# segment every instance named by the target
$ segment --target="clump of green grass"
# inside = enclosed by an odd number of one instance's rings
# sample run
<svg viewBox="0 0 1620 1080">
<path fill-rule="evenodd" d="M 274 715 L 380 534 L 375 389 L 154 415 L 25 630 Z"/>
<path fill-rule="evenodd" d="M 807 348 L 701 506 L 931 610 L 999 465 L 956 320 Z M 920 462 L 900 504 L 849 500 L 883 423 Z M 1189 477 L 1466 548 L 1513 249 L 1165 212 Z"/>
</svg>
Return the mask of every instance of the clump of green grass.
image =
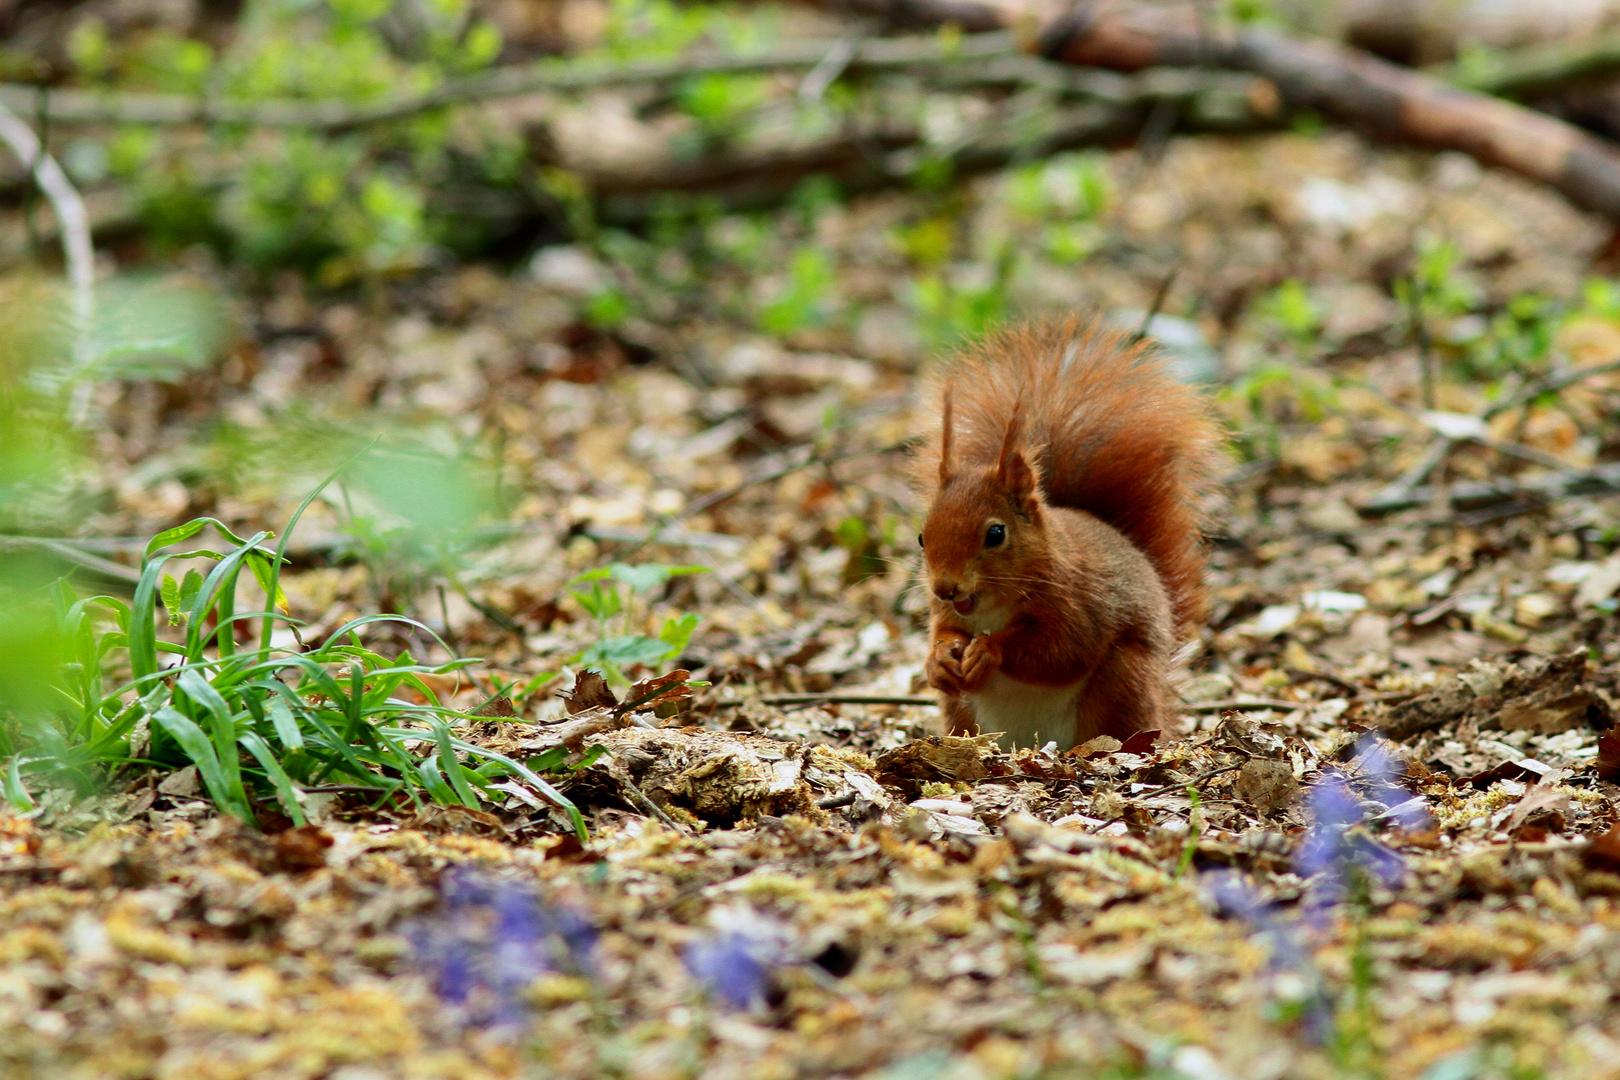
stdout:
<svg viewBox="0 0 1620 1080">
<path fill-rule="evenodd" d="M 312 788 L 338 785 L 386 800 L 471 807 L 506 798 L 491 784 L 513 776 L 567 815 L 582 840 L 586 830 L 579 810 L 538 774 L 562 763 L 550 757 L 523 762 L 458 738 L 451 724 L 466 715 L 443 704 L 423 676 L 453 673 L 477 661 L 464 659 L 433 665 L 419 663 L 406 653 L 390 658 L 365 646 L 363 629 L 380 622 L 408 626 L 438 640 L 426 626 L 398 615 L 376 614 L 350 620 L 320 642 L 293 649 L 272 641 L 278 623 L 296 629 L 279 583 L 288 537 L 315 494 L 294 514 L 273 552 L 265 547 L 274 534 L 262 531 L 243 539 L 213 518 L 198 518 L 154 536 L 144 550 L 140 579 L 131 602 L 104 594 L 78 599 L 64 583 L 0 594 L 1 621 L 37 634 L 31 687 L 22 676 L 0 691 L 0 793 L 20 811 L 34 808 L 31 785 L 68 783 L 83 788 L 121 769 L 143 765 L 169 770 L 194 765 L 208 794 L 219 808 L 249 823 L 270 799 L 298 826 L 306 822 L 300 795 Z M 228 551 L 167 551 L 211 527 L 231 545 Z M 244 569 L 259 584 L 271 610 L 237 610 Z M 215 561 L 211 571 L 177 580 L 163 572 L 170 560 L 199 557 Z M 170 625 L 184 626 L 183 640 L 167 641 L 157 634 L 161 603 Z M 257 624 L 256 645 L 238 645 L 238 630 Z M 425 703 L 408 702 L 395 694 L 413 688 Z M 117 672 L 122 681 L 109 686 L 107 672 Z"/>
</svg>

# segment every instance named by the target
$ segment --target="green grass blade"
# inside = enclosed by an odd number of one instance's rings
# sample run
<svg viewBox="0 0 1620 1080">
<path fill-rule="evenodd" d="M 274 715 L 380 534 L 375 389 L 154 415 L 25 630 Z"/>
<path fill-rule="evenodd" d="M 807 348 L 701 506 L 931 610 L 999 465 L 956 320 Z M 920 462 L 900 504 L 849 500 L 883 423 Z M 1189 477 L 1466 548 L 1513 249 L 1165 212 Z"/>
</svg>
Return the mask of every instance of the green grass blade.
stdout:
<svg viewBox="0 0 1620 1080">
<path fill-rule="evenodd" d="M 353 776 L 377 779 L 356 753 L 353 745 L 338 734 L 319 714 L 316 710 L 310 710 L 305 714 L 310 724 L 321 737 L 318 745 L 329 753 L 325 758 L 327 766 L 323 773 L 329 773 L 334 766 L 329 754 L 335 752 L 343 764 L 347 766 Z"/>
<path fill-rule="evenodd" d="M 143 553 L 143 560 L 151 558 L 156 551 L 196 535 L 212 519 L 198 518 L 156 534 L 147 544 Z"/>
<path fill-rule="evenodd" d="M 484 759 L 499 762 L 508 767 L 513 773 L 527 782 L 542 796 L 567 814 L 582 842 L 588 842 L 589 838 L 582 815 L 575 804 L 528 768 L 509 756 L 470 744 L 462 740 L 452 739 L 453 748 Z M 413 737 L 421 737 L 420 733 L 405 733 Z M 391 730 L 388 734 L 398 734 Z"/>
<path fill-rule="evenodd" d="M 36 807 L 21 778 L 22 755 L 13 755 L 7 765 L 3 779 L 4 794 L 6 801 L 13 809 L 23 813 L 32 812 Z"/>
<path fill-rule="evenodd" d="M 266 593 L 271 598 L 270 607 L 275 608 L 275 598 L 281 594 L 279 579 L 281 568 L 285 563 L 285 552 L 291 536 L 302 516 L 323 490 L 352 465 L 372 449 L 382 437 L 378 436 L 335 468 L 309 493 L 292 514 L 283 530 L 271 562 Z M 270 649 L 274 618 L 267 616 L 261 627 L 260 652 L 267 654 Z"/>
<path fill-rule="evenodd" d="M 161 571 L 169 556 L 147 558 L 130 607 L 129 648 L 132 674 L 137 682 L 158 672 L 155 612 Z"/>
<path fill-rule="evenodd" d="M 439 766 L 437 752 L 420 761 L 414 770 L 421 780 L 423 785 L 435 801 L 443 805 L 461 805 L 454 791 L 446 782 Z"/>
<path fill-rule="evenodd" d="M 278 695 L 272 695 L 266 703 L 266 710 L 280 742 L 287 750 L 298 750 L 304 747 L 303 733 L 287 702 Z"/>
<path fill-rule="evenodd" d="M 462 804 L 470 808 L 478 808 L 482 803 L 463 774 L 463 768 L 456 757 L 452 734 L 447 725 L 438 720 L 434 725 L 434 732 L 443 769 Z"/>
<path fill-rule="evenodd" d="M 239 741 L 258 760 L 273 784 L 279 801 L 287 814 L 299 828 L 307 823 L 297 798 L 293 784 L 270 748 L 257 733 L 249 732 L 240 736 Z"/>
<path fill-rule="evenodd" d="M 230 707 L 214 687 L 196 670 L 187 670 L 180 675 L 177 682 L 180 689 L 207 712 L 211 720 L 212 742 L 216 750 L 221 780 L 230 797 L 222 806 L 247 811 L 250 801 L 243 785 L 237 751 L 237 734 Z M 250 819 L 250 813 L 243 818 Z"/>
<path fill-rule="evenodd" d="M 234 602 L 234 596 L 227 598 L 220 595 L 228 583 L 233 594 L 237 574 L 242 563 L 251 547 L 270 537 L 270 532 L 261 531 L 250 537 L 245 546 L 239 546 L 219 561 L 206 577 L 193 602 L 187 626 L 187 652 L 194 660 L 202 656 L 203 623 L 210 608 L 221 604 L 222 625 L 228 617 L 230 608 Z"/>
<path fill-rule="evenodd" d="M 172 736 L 185 754 L 196 766 L 211 796 L 220 807 L 246 820 L 245 807 L 237 807 L 233 802 L 233 793 L 226 781 L 214 745 L 199 726 L 172 706 L 166 705 L 152 713 L 152 721 Z"/>
</svg>

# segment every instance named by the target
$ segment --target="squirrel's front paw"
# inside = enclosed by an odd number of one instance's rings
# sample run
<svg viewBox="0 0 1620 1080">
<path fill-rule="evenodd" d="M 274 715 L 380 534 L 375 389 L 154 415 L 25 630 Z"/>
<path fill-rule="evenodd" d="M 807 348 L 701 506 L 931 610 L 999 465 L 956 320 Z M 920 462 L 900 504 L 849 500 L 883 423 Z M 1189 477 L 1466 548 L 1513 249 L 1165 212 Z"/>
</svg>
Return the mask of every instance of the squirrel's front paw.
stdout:
<svg viewBox="0 0 1620 1080">
<path fill-rule="evenodd" d="M 995 671 L 999 669 L 1002 660 L 1000 644 L 987 635 L 979 635 L 970 640 L 963 652 L 959 668 L 962 693 L 977 693 L 983 689 Z"/>
<path fill-rule="evenodd" d="M 925 661 L 924 671 L 928 684 L 935 689 L 950 696 L 959 696 L 964 692 L 962 660 L 972 640 L 966 635 L 958 632 L 946 631 L 935 638 L 933 645 Z"/>
</svg>

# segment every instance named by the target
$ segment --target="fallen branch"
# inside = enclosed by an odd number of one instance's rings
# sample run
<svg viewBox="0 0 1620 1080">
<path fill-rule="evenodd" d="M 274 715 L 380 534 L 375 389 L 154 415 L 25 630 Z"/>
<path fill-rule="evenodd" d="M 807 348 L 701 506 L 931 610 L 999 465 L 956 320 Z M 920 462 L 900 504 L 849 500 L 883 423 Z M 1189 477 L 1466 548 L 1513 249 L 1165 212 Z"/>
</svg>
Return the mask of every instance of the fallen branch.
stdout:
<svg viewBox="0 0 1620 1080">
<path fill-rule="evenodd" d="M 1529 404 L 1542 395 L 1552 393 L 1592 377 L 1620 369 L 1620 360 L 1549 374 L 1485 410 L 1478 416 L 1426 413 L 1417 417 L 1439 435 L 1422 456 L 1399 477 L 1361 507 L 1360 513 L 1370 516 L 1380 516 L 1425 504 L 1434 491 L 1421 485 L 1459 444 L 1473 442 L 1497 452 L 1552 469 L 1558 476 L 1571 474 L 1568 463 L 1555 456 L 1522 444 L 1493 437 L 1486 426 L 1489 420 L 1503 413 Z M 1475 508 L 1523 500 L 1503 499 L 1479 503 Z"/>
<path fill-rule="evenodd" d="M 1325 40 L 1288 37 L 1265 29 L 1214 30 L 1205 25 L 1195 5 L 1120 10 L 1092 0 L 1040 25 L 1035 50 L 1049 59 L 1131 73 L 1155 66 L 1241 70 L 1270 79 L 1290 108 L 1317 110 L 1382 141 L 1463 152 L 1486 165 L 1497 166 L 1552 187 L 1577 206 L 1620 221 L 1620 150 L 1564 121 L 1474 91 L 1445 85 L 1432 77 Z M 1013 7 L 932 0 L 822 0 L 826 6 L 885 16 L 912 26 L 954 23 L 979 29 L 1011 28 L 1028 20 L 1029 13 Z"/>
<path fill-rule="evenodd" d="M 1442 490 L 1425 485 L 1403 490 L 1387 489 L 1356 508 L 1365 517 L 1380 517 L 1427 505 L 1443 492 L 1453 512 L 1471 511 L 1522 503 L 1526 508 L 1539 507 L 1557 499 L 1587 495 L 1620 493 L 1620 462 L 1584 470 L 1570 469 L 1529 478 L 1459 483 Z"/>
</svg>

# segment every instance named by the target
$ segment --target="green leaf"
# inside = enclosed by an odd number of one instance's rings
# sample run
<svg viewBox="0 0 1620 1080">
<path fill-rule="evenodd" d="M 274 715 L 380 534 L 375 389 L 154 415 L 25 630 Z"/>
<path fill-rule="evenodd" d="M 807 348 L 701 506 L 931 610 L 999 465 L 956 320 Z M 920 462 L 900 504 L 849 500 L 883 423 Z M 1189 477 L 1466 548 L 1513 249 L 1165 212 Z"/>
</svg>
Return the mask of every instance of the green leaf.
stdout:
<svg viewBox="0 0 1620 1080">
<path fill-rule="evenodd" d="M 416 771 L 422 783 L 434 800 L 443 805 L 457 805 L 459 801 L 454 790 L 446 783 L 438 762 L 438 754 L 434 753 L 417 764 Z"/>
<path fill-rule="evenodd" d="M 509 695 L 514 702 L 522 702 L 560 676 L 560 672 L 543 672 L 530 680 L 520 688 L 514 691 Z"/>
<path fill-rule="evenodd" d="M 678 656 L 685 651 L 700 620 L 698 615 L 690 612 L 677 618 L 672 616 L 666 620 L 658 638 L 669 646 L 668 656 Z"/>
<path fill-rule="evenodd" d="M 220 801 L 223 808 L 237 812 L 247 820 L 251 817 L 249 802 L 240 776 L 240 763 L 236 752 L 237 734 L 230 707 L 215 687 L 208 682 L 199 671 L 192 669 L 181 672 L 176 684 L 189 698 L 207 711 L 211 721 L 213 743 L 216 749 L 218 766 L 222 781 L 229 793 L 229 798 Z"/>
<path fill-rule="evenodd" d="M 8 764 L 3 779 L 6 802 L 15 810 L 25 813 L 35 810 L 35 804 L 22 781 L 20 771 L 21 755 L 13 755 Z"/>
<path fill-rule="evenodd" d="M 289 609 L 287 598 L 279 583 L 279 577 L 274 571 L 273 557 L 267 553 L 257 550 L 249 551 L 246 562 L 256 581 L 265 592 L 270 601 L 269 605 L 273 610 L 287 613 Z"/>
<path fill-rule="evenodd" d="M 614 578 L 628 585 L 634 591 L 644 591 L 665 583 L 673 577 L 707 572 L 712 568 L 695 565 L 667 565 L 650 563 L 633 565 L 614 563 L 608 569 Z"/>
<path fill-rule="evenodd" d="M 651 665 L 666 659 L 671 655 L 671 645 L 666 641 L 641 635 L 608 637 L 592 645 L 579 656 L 578 662 L 585 665 L 605 663 L 620 666 L 638 663 Z"/>
<path fill-rule="evenodd" d="M 195 569 L 190 569 L 186 574 L 179 588 L 179 603 L 182 607 L 190 604 L 194 601 L 204 582 L 203 575 Z"/>
<path fill-rule="evenodd" d="M 525 766 L 535 772 L 573 772 L 587 767 L 593 764 L 607 753 L 606 747 L 600 744 L 594 744 L 585 751 L 581 760 L 573 764 L 568 764 L 567 760 L 571 752 L 567 747 L 560 746 L 552 747 L 537 755 L 526 760 Z"/>
<path fill-rule="evenodd" d="M 172 575 L 164 574 L 161 579 L 159 590 L 160 597 L 168 613 L 168 626 L 180 625 L 185 615 L 179 610 L 182 606 L 180 586 Z"/>
<path fill-rule="evenodd" d="M 605 588 L 597 581 L 592 581 L 589 590 L 573 589 L 572 594 L 588 614 L 599 621 L 605 621 L 623 610 L 623 599 L 617 588 Z"/>
<path fill-rule="evenodd" d="M 149 541 L 144 550 L 143 556 L 147 558 L 160 549 L 190 538 L 200 532 L 207 523 L 208 519 L 199 518 L 160 532 Z"/>
</svg>

